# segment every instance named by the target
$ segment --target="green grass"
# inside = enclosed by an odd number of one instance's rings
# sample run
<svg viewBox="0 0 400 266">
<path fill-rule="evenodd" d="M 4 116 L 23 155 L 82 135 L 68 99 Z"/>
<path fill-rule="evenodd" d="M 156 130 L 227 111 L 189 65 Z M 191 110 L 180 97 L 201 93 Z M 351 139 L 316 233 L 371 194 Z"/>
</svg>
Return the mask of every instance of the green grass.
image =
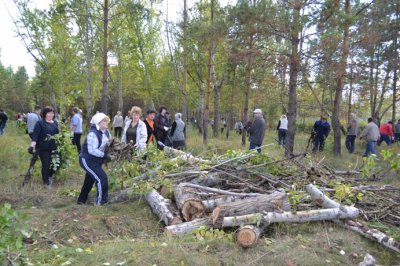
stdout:
<svg viewBox="0 0 400 266">
<path fill-rule="evenodd" d="M 82 185 L 84 173 L 80 168 L 76 160 L 71 167 L 63 171 L 63 178 L 59 179 L 50 190 L 42 186 L 38 163 L 32 182 L 21 189 L 22 176 L 27 169 L 29 162 L 29 155 L 26 151 L 30 141 L 28 136 L 9 127 L 7 132 L 0 140 L 0 173 L 2 185 L 0 189 L 0 203 L 9 202 L 13 207 L 28 215 L 28 222 L 32 235 L 33 243 L 26 243 L 26 264 L 39 265 L 226 265 L 357 265 L 366 253 L 370 253 L 377 258 L 379 265 L 394 265 L 400 261 L 400 256 L 389 251 L 381 246 L 358 235 L 328 222 L 300 224 L 275 224 L 268 227 L 263 238 L 253 248 L 243 249 L 234 242 L 224 239 L 207 239 L 201 240 L 194 235 L 175 237 L 163 233 L 163 225 L 151 211 L 144 199 L 98 207 L 91 205 L 76 205 L 76 195 Z M 223 153 L 229 149 L 248 149 L 241 146 L 241 138 L 232 131 L 231 138 L 227 140 L 222 136 L 210 139 L 207 146 L 202 145 L 201 136 L 189 129 L 188 149 L 197 155 Z M 352 169 L 361 166 L 362 145 L 358 143 L 356 154 L 348 155 L 344 148 L 342 157 L 336 157 L 331 154 L 329 143 L 326 152 L 312 155 L 309 163 L 324 163 L 338 169 Z M 263 148 L 263 152 L 277 159 L 282 158 L 284 150 L 275 143 L 276 132 L 267 132 L 264 144 L 274 144 Z M 300 135 L 297 139 L 296 152 L 304 151 L 308 136 Z M 91 200 L 96 193 L 91 192 Z M 340 254 L 341 250 L 345 251 L 344 255 Z"/>
</svg>

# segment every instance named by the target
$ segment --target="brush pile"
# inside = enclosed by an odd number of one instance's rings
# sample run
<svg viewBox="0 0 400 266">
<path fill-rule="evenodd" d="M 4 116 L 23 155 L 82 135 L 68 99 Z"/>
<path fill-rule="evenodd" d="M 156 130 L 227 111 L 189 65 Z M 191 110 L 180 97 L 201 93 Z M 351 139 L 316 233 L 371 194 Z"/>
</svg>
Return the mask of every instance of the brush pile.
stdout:
<svg viewBox="0 0 400 266">
<path fill-rule="evenodd" d="M 365 185 L 366 180 L 360 178 L 359 173 L 337 172 L 321 164 L 314 164 L 303 154 L 280 160 L 274 160 L 266 155 L 247 151 L 229 151 L 223 156 L 196 157 L 187 152 L 179 151 L 165 146 L 163 152 L 153 150 L 143 156 L 148 159 L 139 163 L 145 166 L 141 174 L 131 178 L 131 183 L 127 182 L 126 187 L 114 197 L 114 202 L 133 192 L 138 183 L 145 182 L 153 187 L 145 194 L 146 199 L 153 211 L 166 225 L 166 231 L 178 235 L 190 233 L 201 226 L 216 228 L 239 228 L 236 232 L 236 239 L 244 247 L 252 246 L 262 234 L 265 227 L 274 222 L 302 222 L 326 220 L 353 219 L 360 215 L 360 218 L 368 221 L 375 220 L 387 225 L 398 225 L 400 213 L 399 205 L 400 199 L 400 189 L 389 186 L 382 187 Z M 138 163 L 138 157 L 132 156 L 132 149 L 124 144 L 114 145 L 109 150 L 120 160 L 129 160 L 133 163 Z M 328 195 L 340 203 L 324 205 L 324 195 Z"/>
</svg>

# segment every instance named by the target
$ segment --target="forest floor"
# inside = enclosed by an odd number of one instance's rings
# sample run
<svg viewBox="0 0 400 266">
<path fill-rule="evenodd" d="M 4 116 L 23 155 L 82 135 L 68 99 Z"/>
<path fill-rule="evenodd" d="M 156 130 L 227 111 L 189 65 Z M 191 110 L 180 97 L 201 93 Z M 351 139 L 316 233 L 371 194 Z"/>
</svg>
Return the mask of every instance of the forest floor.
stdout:
<svg viewBox="0 0 400 266">
<path fill-rule="evenodd" d="M 372 241 L 329 222 L 298 224 L 276 224 L 269 226 L 264 236 L 255 247 L 243 249 L 228 237 L 229 231 L 221 237 L 212 237 L 206 238 L 190 235 L 183 237 L 173 237 L 162 232 L 164 226 L 152 212 L 143 197 L 137 200 L 98 207 L 93 205 L 76 205 L 76 198 L 82 184 L 84 173 L 80 168 L 76 160 L 49 189 L 42 185 L 38 164 L 35 168 L 33 180 L 27 185 L 21 188 L 22 181 L 29 164 L 29 155 L 26 150 L 29 144 L 29 136 L 9 126 L 4 136 L 0 137 L 0 183 L 0 203 L 10 203 L 14 209 L 27 215 L 27 222 L 32 233 L 30 242 L 25 244 L 24 260 L 26 265 L 357 265 L 363 260 L 366 253 L 373 255 L 379 265 L 400 265 L 400 255 L 393 252 Z M 328 140 L 326 151 L 312 156 L 314 161 L 326 163 L 338 170 L 358 169 L 362 163 L 363 145 L 358 141 L 356 153 L 350 156 L 343 146 L 341 157 L 331 155 L 332 135 Z M 242 149 L 240 137 L 232 132 L 230 140 L 226 140 L 223 136 L 211 139 L 209 145 L 204 147 L 198 134 L 190 130 L 187 143 L 191 151 L 200 156 L 205 151 L 214 150 L 220 154 L 229 149 Z M 399 188 L 399 176 L 389 174 L 383 178 L 366 184 L 390 184 Z M 263 153 L 267 153 L 274 158 L 281 158 L 284 152 L 281 147 L 274 145 L 263 148 Z M 304 152 L 308 136 L 300 135 L 295 149 L 299 152 Z M 276 132 L 269 131 L 263 144 L 275 143 Z M 400 236 L 398 228 L 392 228 L 399 241 Z M 400 147 L 394 147 L 399 153 Z M 95 194 L 91 192 L 92 201 Z"/>
</svg>

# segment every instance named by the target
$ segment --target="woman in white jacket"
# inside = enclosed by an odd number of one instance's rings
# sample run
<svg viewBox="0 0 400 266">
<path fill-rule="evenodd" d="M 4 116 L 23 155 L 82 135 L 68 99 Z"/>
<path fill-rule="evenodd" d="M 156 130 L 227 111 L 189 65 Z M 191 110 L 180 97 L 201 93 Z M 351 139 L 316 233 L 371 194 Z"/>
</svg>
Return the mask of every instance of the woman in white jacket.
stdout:
<svg viewBox="0 0 400 266">
<path fill-rule="evenodd" d="M 144 122 L 140 120 L 140 118 L 142 114 L 142 110 L 140 107 L 134 106 L 131 108 L 130 115 L 130 119 L 127 120 L 125 124 L 123 132 L 121 141 L 124 143 L 131 142 L 133 142 L 139 153 L 145 149 L 146 148 L 147 132 L 146 126 Z"/>
</svg>

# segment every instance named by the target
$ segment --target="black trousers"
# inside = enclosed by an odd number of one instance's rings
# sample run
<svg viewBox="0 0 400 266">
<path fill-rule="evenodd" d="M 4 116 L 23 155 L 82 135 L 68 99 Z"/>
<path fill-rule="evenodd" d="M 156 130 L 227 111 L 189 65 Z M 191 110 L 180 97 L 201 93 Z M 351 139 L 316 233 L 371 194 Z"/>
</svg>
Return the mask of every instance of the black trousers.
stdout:
<svg viewBox="0 0 400 266">
<path fill-rule="evenodd" d="M 78 153 L 82 152 L 81 151 L 81 139 L 82 133 L 75 133 L 73 134 L 73 138 L 72 142 L 74 146 L 75 145 L 77 148 Z"/>
<path fill-rule="evenodd" d="M 115 127 L 114 130 L 115 137 L 121 138 L 122 132 L 122 127 Z"/>
<path fill-rule="evenodd" d="M 85 204 L 87 201 L 89 192 L 90 192 L 94 184 L 96 184 L 97 192 L 97 196 L 96 205 L 102 205 L 108 203 L 108 179 L 107 175 L 102 168 L 102 164 L 94 161 L 85 159 L 80 156 L 79 159 L 80 165 L 86 172 L 85 176 L 84 183 L 81 189 L 81 192 L 78 198 L 78 204 Z"/>
<path fill-rule="evenodd" d="M 41 171 L 43 183 L 46 185 L 50 185 L 50 177 L 52 177 L 55 172 L 53 169 L 51 162 L 51 160 L 52 150 L 39 150 L 39 155 L 41 162 L 42 166 Z"/>
</svg>

